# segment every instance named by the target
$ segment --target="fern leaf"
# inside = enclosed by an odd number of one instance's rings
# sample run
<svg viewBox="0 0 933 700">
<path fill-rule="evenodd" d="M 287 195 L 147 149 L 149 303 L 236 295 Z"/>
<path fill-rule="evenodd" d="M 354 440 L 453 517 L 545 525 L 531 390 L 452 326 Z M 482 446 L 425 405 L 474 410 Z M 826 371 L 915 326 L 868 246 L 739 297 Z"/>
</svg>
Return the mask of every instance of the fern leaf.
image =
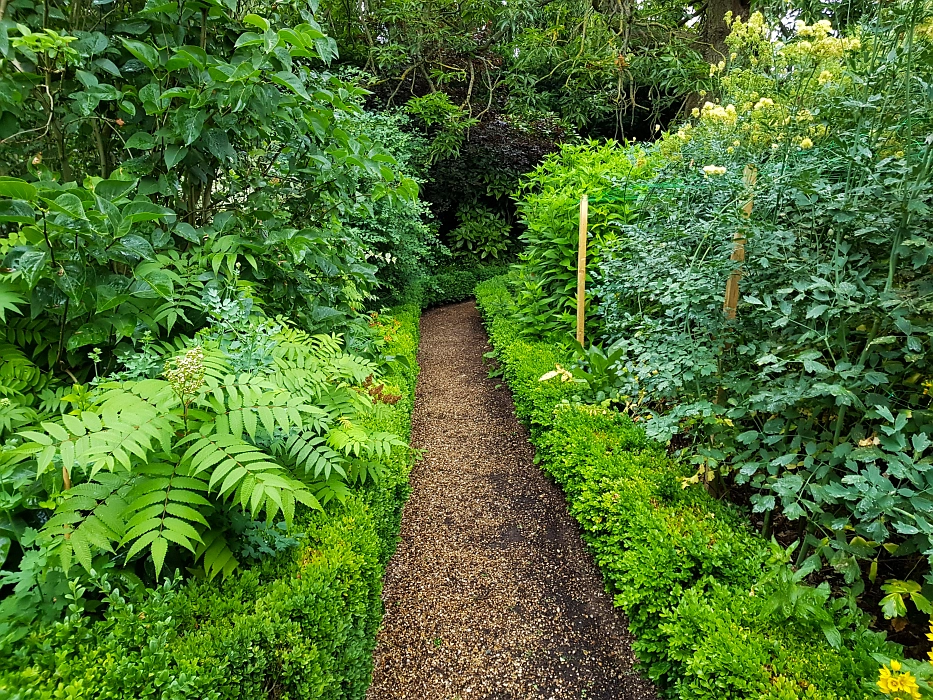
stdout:
<svg viewBox="0 0 933 700">
<path fill-rule="evenodd" d="M 11 311 L 17 314 L 21 314 L 18 305 L 25 304 L 26 300 L 21 295 L 14 291 L 12 286 L 6 284 L 0 283 L 0 322 L 6 323 L 5 311 Z"/>
<path fill-rule="evenodd" d="M 151 553 L 155 569 L 157 579 L 161 573 L 168 547 L 168 541 L 163 537 L 156 537 L 151 544 Z"/>
<path fill-rule="evenodd" d="M 221 573 L 224 578 L 228 577 L 239 565 L 226 539 L 220 531 L 210 531 L 205 537 L 205 541 L 196 549 L 196 558 L 202 559 L 206 577 L 211 580 Z"/>
</svg>

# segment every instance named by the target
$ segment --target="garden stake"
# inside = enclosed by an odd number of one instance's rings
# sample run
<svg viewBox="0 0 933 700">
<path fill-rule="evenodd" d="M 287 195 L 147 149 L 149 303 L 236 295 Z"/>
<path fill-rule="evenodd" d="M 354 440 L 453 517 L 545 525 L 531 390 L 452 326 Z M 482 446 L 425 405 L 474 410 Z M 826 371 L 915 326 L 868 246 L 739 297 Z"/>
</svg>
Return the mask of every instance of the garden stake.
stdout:
<svg viewBox="0 0 933 700">
<path fill-rule="evenodd" d="M 724 303 L 724 312 L 727 319 L 733 321 L 736 317 L 739 294 L 739 280 L 742 274 L 740 264 L 731 273 L 726 285 Z M 743 180 L 749 192 L 749 198 L 742 208 L 744 218 L 749 218 L 753 208 L 753 195 L 752 191 L 757 179 L 757 169 L 751 165 L 747 165 L 743 172 Z M 744 227 L 738 227 L 733 236 L 734 249 L 730 259 L 739 263 L 745 263 L 745 246 L 746 240 Z M 725 389 L 720 385 L 717 393 L 716 404 L 725 405 Z M 726 342 L 723 349 L 725 353 L 731 348 L 731 343 Z"/>
<path fill-rule="evenodd" d="M 739 294 L 739 280 L 741 276 L 741 266 L 737 266 L 733 271 L 728 279 L 725 291 L 724 309 L 727 319 L 731 320 L 735 319 Z M 749 198 L 742 209 L 745 219 L 750 217 L 753 207 L 753 196 L 752 192 L 757 178 L 757 172 L 754 166 L 748 165 L 744 168 L 743 177 L 744 182 L 749 191 Z M 740 227 L 734 234 L 734 249 L 730 259 L 742 264 L 745 259 L 745 247 L 746 239 L 744 230 Z"/>
<path fill-rule="evenodd" d="M 579 223 L 579 240 L 578 251 L 577 292 L 576 337 L 578 343 L 583 344 L 584 336 L 585 279 L 588 214 L 588 195 L 583 195 L 580 202 Z"/>
</svg>

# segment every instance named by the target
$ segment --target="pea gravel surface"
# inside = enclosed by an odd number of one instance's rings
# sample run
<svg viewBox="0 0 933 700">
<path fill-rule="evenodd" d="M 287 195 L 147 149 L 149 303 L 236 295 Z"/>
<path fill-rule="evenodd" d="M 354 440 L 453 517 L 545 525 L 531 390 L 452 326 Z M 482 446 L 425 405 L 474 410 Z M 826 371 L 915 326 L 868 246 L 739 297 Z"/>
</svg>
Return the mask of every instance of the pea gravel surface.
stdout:
<svg viewBox="0 0 933 700">
<path fill-rule="evenodd" d="M 473 301 L 427 311 L 422 318 L 418 382 L 411 439 L 424 456 L 411 475 L 412 494 L 404 510 L 399 547 L 387 570 L 383 594 L 385 616 L 374 657 L 374 676 L 367 700 L 459 700 L 485 698 L 533 700 L 657 699 L 653 686 L 633 669 L 632 639 L 605 590 L 599 573 L 587 552 L 561 492 L 533 462 L 533 449 L 515 415 L 509 391 L 490 378 L 482 356 L 490 348 Z"/>
</svg>

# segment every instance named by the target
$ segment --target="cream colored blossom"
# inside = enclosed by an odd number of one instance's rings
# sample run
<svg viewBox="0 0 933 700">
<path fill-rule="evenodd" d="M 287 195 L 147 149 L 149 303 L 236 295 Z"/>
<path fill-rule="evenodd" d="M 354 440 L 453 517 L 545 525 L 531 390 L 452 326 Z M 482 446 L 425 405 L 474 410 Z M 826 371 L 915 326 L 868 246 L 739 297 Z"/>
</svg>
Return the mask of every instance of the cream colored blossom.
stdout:
<svg viewBox="0 0 933 700">
<path fill-rule="evenodd" d="M 707 165 L 702 168 L 705 177 L 716 176 L 721 176 L 726 174 L 727 170 L 724 166 L 711 165 Z"/>
</svg>

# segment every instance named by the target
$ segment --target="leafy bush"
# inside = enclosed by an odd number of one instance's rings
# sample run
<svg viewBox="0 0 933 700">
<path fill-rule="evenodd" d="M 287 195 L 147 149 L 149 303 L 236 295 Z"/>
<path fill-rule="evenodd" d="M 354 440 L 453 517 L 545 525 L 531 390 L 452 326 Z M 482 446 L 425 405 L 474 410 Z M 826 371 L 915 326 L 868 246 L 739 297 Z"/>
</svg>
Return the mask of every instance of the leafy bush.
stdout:
<svg viewBox="0 0 933 700">
<path fill-rule="evenodd" d="M 461 264 L 442 267 L 436 270 L 421 281 L 420 286 L 421 301 L 424 308 L 463 301 L 474 296 L 476 285 L 481 282 L 506 272 L 508 268 L 507 264 L 487 264 L 471 262 Z"/>
<path fill-rule="evenodd" d="M 811 554 L 814 565 L 835 569 L 849 585 L 863 578 L 875 584 L 879 567 L 895 580 L 913 571 L 928 578 L 925 593 L 932 591 L 928 563 L 918 570 L 912 558 L 930 551 L 933 529 L 928 507 L 933 415 L 926 385 L 931 371 L 931 291 L 926 273 L 933 244 L 925 216 L 933 199 L 930 168 L 931 144 L 921 136 L 933 129 L 929 95 L 906 84 L 894 91 L 901 70 L 928 81 L 933 47 L 917 26 L 930 18 L 904 5 L 883 10 L 877 24 L 851 37 L 833 36 L 827 24 L 797 25 L 797 40 L 775 47 L 760 16 L 733 23 L 731 63 L 721 71 L 725 107 L 708 103 L 693 122 L 659 142 L 654 157 L 666 160 L 639 198 L 638 217 L 622 227 L 601 262 L 599 287 L 604 335 L 626 349 L 631 392 L 646 392 L 656 415 L 648 430 L 661 437 L 682 430 L 697 444 L 695 481 L 751 484 L 753 510 L 767 513 L 767 528 L 778 513 L 805 524 L 807 536 L 798 551 L 798 564 Z M 885 617 L 907 614 L 903 601 L 910 585 L 888 580 Z M 741 303 L 723 302 L 723 290 L 740 276 Z M 879 98 L 889 101 L 879 114 L 868 104 Z M 742 246 L 744 263 L 735 261 L 735 246 Z M 929 614 L 923 595 L 913 601 Z"/>
<path fill-rule="evenodd" d="M 543 163 L 525 178 L 516 197 L 520 221 L 524 227 L 516 292 L 521 313 L 530 334 L 548 335 L 556 330 L 571 330 L 574 325 L 576 302 L 578 233 L 580 199 L 585 193 L 590 200 L 588 256 L 588 270 L 597 269 L 604 245 L 617 236 L 616 224 L 630 221 L 634 215 L 637 187 L 616 190 L 616 183 L 628 174 L 635 182 L 640 174 L 650 172 L 650 166 L 641 148 L 621 149 L 613 142 L 599 143 L 592 141 L 577 145 L 565 145 L 557 152 L 546 157 Z M 587 285 L 593 277 L 588 271 Z M 588 308 L 588 313 L 596 312 L 596 308 Z"/>
<path fill-rule="evenodd" d="M 381 575 L 396 544 L 401 506 L 406 496 L 410 457 L 408 450 L 397 450 L 379 459 L 383 478 L 349 494 L 342 505 L 334 500 L 325 513 L 298 507 L 291 532 L 300 533 L 299 542 L 226 580 L 176 579 L 151 590 L 113 576 L 95 574 L 94 584 L 104 604 L 103 613 L 95 612 L 101 600 L 75 581 L 65 589 L 66 616 L 60 620 L 25 627 L 0 620 L 0 696 L 20 699 L 63 697 L 86 698 L 161 697 L 221 699 L 278 695 L 296 698 L 363 698 L 371 676 L 371 655 L 381 616 Z M 379 404 L 364 419 L 365 428 L 374 432 L 393 432 L 408 438 L 416 372 L 418 306 L 407 306 L 396 311 L 401 324 L 386 350 L 395 359 L 382 379 L 398 388 L 402 398 L 394 404 Z"/>
<path fill-rule="evenodd" d="M 933 196 L 931 94 L 920 87 L 932 79 L 931 9 L 920 2 L 882 5 L 871 22 L 842 35 L 827 23 L 798 21 L 786 42 L 773 41 L 776 31 L 758 14 L 731 23 L 730 58 L 709 67 L 718 90 L 688 121 L 650 146 L 565 147 L 529 178 L 519 206 L 528 227 L 528 242 L 514 290 L 526 332 L 542 335 L 572 329 L 575 203 L 584 192 L 597 202 L 591 213 L 589 335 L 623 354 L 616 367 L 621 401 L 653 437 L 687 446 L 694 468 L 684 485 L 700 483 L 717 496 L 747 492 L 767 538 L 777 523 L 800 540 L 794 562 L 840 587 L 864 587 L 881 605 L 884 618 L 912 615 L 913 633 L 932 609 L 933 576 L 930 572 L 933 435 L 930 256 L 933 246 L 928 221 Z"/>
<path fill-rule="evenodd" d="M 476 201 L 462 202 L 457 211 L 458 225 L 447 234 L 450 248 L 456 254 L 477 258 L 481 260 L 497 259 L 503 256 L 509 247 L 510 224 L 501 216 Z"/>
<path fill-rule="evenodd" d="M 680 481 L 690 471 L 673 461 L 626 416 L 600 407 L 569 402 L 575 386 L 555 379 L 541 381 L 541 376 L 558 362 L 569 363 L 569 355 L 551 343 L 523 338 L 508 285 L 500 278 L 479 284 L 477 295 L 497 357 L 513 392 L 518 415 L 529 423 L 539 462 L 564 489 L 570 508 L 637 640 L 634 646 L 647 674 L 661 684 L 671 697 L 712 700 L 722 698 L 864 698 L 878 673 L 874 653 L 891 655 L 897 650 L 880 635 L 866 631 L 854 595 L 829 600 L 827 589 L 804 586 L 787 565 L 780 547 L 772 551 L 764 541 L 750 532 L 741 513 L 700 490 L 682 489 Z"/>
</svg>

